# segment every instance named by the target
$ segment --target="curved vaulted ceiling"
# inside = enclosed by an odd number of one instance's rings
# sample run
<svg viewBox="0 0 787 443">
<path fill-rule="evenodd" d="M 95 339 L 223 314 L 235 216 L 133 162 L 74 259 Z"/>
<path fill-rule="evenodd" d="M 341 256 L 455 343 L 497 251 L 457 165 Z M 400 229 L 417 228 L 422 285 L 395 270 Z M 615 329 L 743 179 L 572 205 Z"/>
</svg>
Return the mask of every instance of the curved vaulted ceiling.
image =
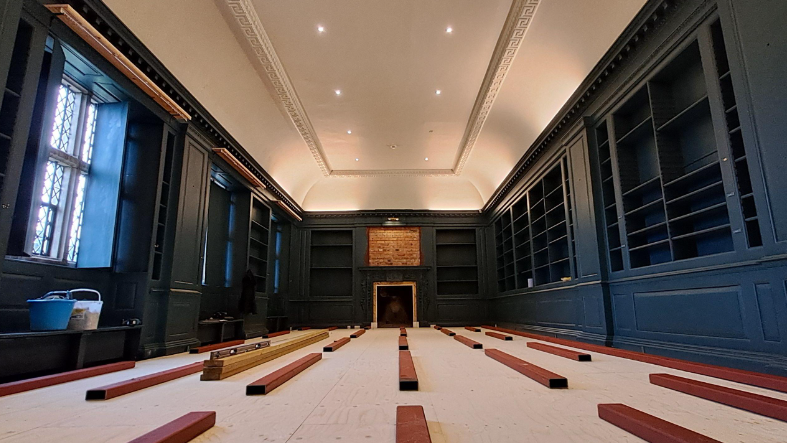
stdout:
<svg viewBox="0 0 787 443">
<path fill-rule="evenodd" d="M 211 113 L 305 210 L 425 209 L 444 210 L 480 210 L 511 169 L 646 1 L 636 0 L 396 0 L 104 0 L 108 5 Z"/>
</svg>

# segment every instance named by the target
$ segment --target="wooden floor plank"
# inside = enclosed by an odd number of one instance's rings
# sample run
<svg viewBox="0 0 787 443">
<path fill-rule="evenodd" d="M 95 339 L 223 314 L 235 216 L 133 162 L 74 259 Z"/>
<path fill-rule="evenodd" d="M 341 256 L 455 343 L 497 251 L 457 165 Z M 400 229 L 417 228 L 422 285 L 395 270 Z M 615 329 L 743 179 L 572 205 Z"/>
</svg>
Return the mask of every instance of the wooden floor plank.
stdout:
<svg viewBox="0 0 787 443">
<path fill-rule="evenodd" d="M 424 412 L 423 407 L 419 405 L 403 405 L 397 406 L 396 415 L 396 443 L 431 443 L 431 440 Z"/>
<path fill-rule="evenodd" d="M 527 347 L 573 360 L 584 362 L 588 362 L 591 361 L 591 355 L 570 350 L 535 342 L 527 342 Z"/>
<path fill-rule="evenodd" d="M 247 385 L 246 390 L 246 395 L 264 395 L 268 394 L 272 391 L 314 364 L 322 359 L 322 353 L 312 353 L 275 371 Z"/>
<path fill-rule="evenodd" d="M 712 401 L 783 421 L 787 421 L 787 401 L 703 382 L 668 374 L 650 374 L 649 379 L 652 384 L 660 386 Z"/>
<path fill-rule="evenodd" d="M 196 373 L 201 372 L 203 368 L 203 362 L 198 362 L 166 370 L 96 388 L 87 391 L 86 396 L 86 400 L 106 400 L 110 399 L 157 385 Z"/>
<path fill-rule="evenodd" d="M 719 441 L 643 412 L 623 404 L 598 404 L 598 416 L 608 422 L 613 424 L 642 439 L 652 443 L 720 443 Z"/>
<path fill-rule="evenodd" d="M 455 334 L 454 339 L 467 346 L 473 349 L 483 349 L 483 345 L 482 344 L 478 342 L 461 335 L 456 335 Z"/>
<path fill-rule="evenodd" d="M 441 328 L 440 331 L 441 332 L 446 335 L 451 336 L 455 336 L 456 334 L 456 333 L 450 330 L 445 328 Z"/>
<path fill-rule="evenodd" d="M 357 331 L 350 335 L 350 338 L 357 338 L 364 334 L 366 331 L 365 329 L 361 329 Z"/>
<path fill-rule="evenodd" d="M 2 384 L 0 384 L 0 397 L 42 388 L 101 375 L 120 371 L 130 369 L 135 367 L 135 361 L 126 361 L 104 365 L 44 376 Z"/>
<path fill-rule="evenodd" d="M 545 341 L 613 356 L 661 366 L 684 371 L 769 389 L 787 393 L 787 377 L 766 374 L 689 361 L 614 348 L 534 334 L 491 326 L 484 325 L 483 328 L 533 339 Z"/>
<path fill-rule="evenodd" d="M 568 383 L 566 378 L 538 366 L 529 363 L 504 352 L 494 349 L 487 349 L 484 353 L 488 356 L 547 387 L 551 389 L 558 388 L 568 388 Z"/>
<path fill-rule="evenodd" d="M 418 390 L 418 380 L 413 360 L 409 351 L 399 351 L 399 390 Z"/>
<path fill-rule="evenodd" d="M 406 328 L 402 327 L 401 329 L 400 327 L 400 336 L 407 337 L 407 332 Z"/>
<path fill-rule="evenodd" d="M 485 335 L 502 340 L 507 341 L 512 341 L 513 337 L 509 335 L 505 335 L 497 332 L 493 332 L 487 331 L 489 332 L 485 332 Z"/>
<path fill-rule="evenodd" d="M 197 354 L 216 350 L 236 346 L 241 345 L 245 343 L 245 340 L 234 340 L 231 341 L 209 345 L 197 347 L 189 350 L 190 354 Z"/>
<path fill-rule="evenodd" d="M 343 337 L 326 346 L 323 348 L 323 352 L 333 352 L 337 350 L 341 347 L 350 342 L 350 338 L 348 337 Z"/>
<path fill-rule="evenodd" d="M 400 351 L 405 350 L 409 350 L 409 344 L 406 336 L 400 336 L 399 339 L 398 344 L 398 348 Z"/>
<path fill-rule="evenodd" d="M 216 411 L 202 411 L 200 412 L 190 412 L 146 434 L 132 440 L 128 443 L 185 443 L 190 441 L 214 426 L 216 419 Z"/>
<path fill-rule="evenodd" d="M 466 326 L 465 329 L 474 332 L 481 332 L 481 329 L 476 327 L 474 327 Z"/>
<path fill-rule="evenodd" d="M 278 331 L 280 332 L 269 333 L 262 336 L 262 338 L 272 338 L 288 334 L 290 334 L 290 331 Z"/>
</svg>

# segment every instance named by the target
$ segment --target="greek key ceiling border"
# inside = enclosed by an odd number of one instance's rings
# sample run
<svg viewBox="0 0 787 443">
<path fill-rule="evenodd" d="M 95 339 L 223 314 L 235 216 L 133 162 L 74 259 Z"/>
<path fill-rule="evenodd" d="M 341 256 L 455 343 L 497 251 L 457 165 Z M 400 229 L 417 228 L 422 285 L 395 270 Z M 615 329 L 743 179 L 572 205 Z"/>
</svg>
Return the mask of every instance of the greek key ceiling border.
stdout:
<svg viewBox="0 0 787 443">
<path fill-rule="evenodd" d="M 453 169 L 396 169 L 374 170 L 332 170 L 319 139 L 297 94 L 264 28 L 251 0 L 214 0 L 232 18 L 230 25 L 243 39 L 256 60 L 258 70 L 273 87 L 283 107 L 308 147 L 322 172 L 326 176 L 345 178 L 380 176 L 453 176 L 461 173 L 483 127 L 533 18 L 540 0 L 514 0 L 493 53 L 458 150 L 457 159 Z"/>
<path fill-rule="evenodd" d="M 315 131 L 279 58 L 266 32 L 263 27 L 251 0 L 215 0 L 231 15 L 234 20 L 232 24 L 241 34 L 255 56 L 260 68 L 272 85 L 281 103 L 306 144 L 324 175 L 329 175 L 331 171 L 329 163 Z"/>
<path fill-rule="evenodd" d="M 453 170 L 458 176 L 462 171 L 498 95 L 533 18 L 540 0 L 514 0 L 508 15 L 494 51 L 474 106 L 460 146 L 458 157 Z"/>
</svg>

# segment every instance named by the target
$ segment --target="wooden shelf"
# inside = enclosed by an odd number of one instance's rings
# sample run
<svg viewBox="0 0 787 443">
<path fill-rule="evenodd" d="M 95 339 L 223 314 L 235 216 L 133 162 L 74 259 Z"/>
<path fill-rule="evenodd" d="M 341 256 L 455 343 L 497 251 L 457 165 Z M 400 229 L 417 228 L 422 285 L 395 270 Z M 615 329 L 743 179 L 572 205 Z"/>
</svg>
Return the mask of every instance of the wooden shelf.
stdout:
<svg viewBox="0 0 787 443">
<path fill-rule="evenodd" d="M 694 179 L 701 178 L 705 177 L 705 174 L 711 175 L 711 173 L 715 172 L 720 174 L 720 170 L 714 172 L 714 168 L 719 168 L 719 162 L 713 162 L 696 169 L 687 173 L 668 182 L 664 184 L 664 187 L 671 187 L 675 185 L 683 182 L 689 179 Z"/>
<path fill-rule="evenodd" d="M 646 244 L 632 248 L 629 248 L 629 252 L 635 252 L 639 250 L 649 249 L 655 247 L 659 246 L 668 245 L 669 241 L 669 239 L 663 239 L 665 240 L 661 240 L 654 242 Z"/>
<path fill-rule="evenodd" d="M 704 229 L 690 233 L 680 235 L 673 237 L 673 240 L 680 240 L 708 234 L 726 229 L 730 229 L 730 223 Z"/>
<path fill-rule="evenodd" d="M 656 176 L 643 182 L 642 183 L 627 191 L 622 194 L 623 197 L 627 197 L 636 194 L 645 190 L 651 187 L 651 186 L 660 182 L 660 177 Z"/>
<path fill-rule="evenodd" d="M 628 217 L 632 215 L 654 209 L 659 205 L 663 205 L 663 198 L 659 198 L 655 200 L 644 204 L 629 211 L 625 213 L 625 216 Z"/>
<path fill-rule="evenodd" d="M 709 112 L 708 105 L 708 96 L 704 94 L 704 96 L 683 110 L 679 112 L 673 117 L 657 128 L 657 131 L 669 131 L 670 128 L 681 127 L 687 123 L 700 118 L 702 111 Z M 703 109 L 703 105 L 705 105 L 706 109 Z"/>
<path fill-rule="evenodd" d="M 645 120 L 638 124 L 632 129 L 621 137 L 617 139 L 617 144 L 623 144 L 636 140 L 641 137 L 647 134 L 649 129 L 652 135 L 652 116 L 648 116 Z"/>
</svg>

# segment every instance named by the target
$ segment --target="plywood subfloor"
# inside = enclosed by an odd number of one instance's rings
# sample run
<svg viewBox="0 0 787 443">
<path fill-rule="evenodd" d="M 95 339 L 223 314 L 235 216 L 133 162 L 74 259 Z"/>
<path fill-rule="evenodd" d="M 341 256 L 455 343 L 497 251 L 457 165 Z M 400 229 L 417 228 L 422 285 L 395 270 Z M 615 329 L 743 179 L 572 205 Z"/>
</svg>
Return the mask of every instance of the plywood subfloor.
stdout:
<svg viewBox="0 0 787 443">
<path fill-rule="evenodd" d="M 398 391 L 398 329 L 374 329 L 333 353 L 325 353 L 322 360 L 267 396 L 246 397 L 245 385 L 342 337 L 349 336 L 351 330 L 332 330 L 330 338 L 222 381 L 200 381 L 197 374 L 107 401 L 89 403 L 83 399 L 87 389 L 201 360 L 205 356 L 182 354 L 139 362 L 134 369 L 5 397 L 0 402 L 0 442 L 66 443 L 125 442 L 190 411 L 216 410 L 218 424 L 193 442 L 394 442 L 396 404 L 423 404 L 433 442 L 634 442 L 638 439 L 597 417 L 596 404 L 621 402 L 725 442 L 785 442 L 787 424 L 649 384 L 648 373 L 669 373 L 787 400 L 785 394 L 595 353 L 591 363 L 578 362 L 526 348 L 527 339 L 519 337 L 508 343 L 465 330 L 462 334 L 569 378 L 569 390 L 548 389 L 484 355 L 483 350 L 473 350 L 433 329 L 408 329 L 410 348 L 420 380 L 419 392 Z M 296 332 L 272 341 L 286 341 L 301 333 Z"/>
</svg>

